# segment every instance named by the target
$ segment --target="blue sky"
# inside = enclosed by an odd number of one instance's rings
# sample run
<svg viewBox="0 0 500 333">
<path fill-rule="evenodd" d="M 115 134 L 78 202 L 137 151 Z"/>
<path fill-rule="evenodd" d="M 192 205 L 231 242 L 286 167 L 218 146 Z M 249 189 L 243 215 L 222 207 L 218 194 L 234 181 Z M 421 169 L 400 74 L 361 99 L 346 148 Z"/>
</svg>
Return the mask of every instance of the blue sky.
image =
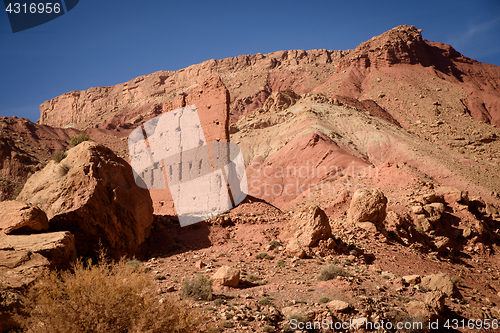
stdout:
<svg viewBox="0 0 500 333">
<path fill-rule="evenodd" d="M 483 62 L 500 65 L 500 0 L 452 1 L 306 1 L 194 1 L 126 0 L 116 1 L 80 0 L 79 4 L 67 14 L 40 26 L 13 34 L 5 11 L 0 12 L 0 116 L 15 116 L 28 118 L 35 122 L 39 117 L 39 105 L 45 101 L 72 90 L 84 90 L 91 87 L 113 85 L 160 70 L 176 70 L 214 58 L 218 59 L 246 54 L 267 53 L 279 50 L 302 49 L 323 49 L 342 50 L 355 48 L 359 44 L 396 26 L 406 24 L 421 28 L 425 39 L 451 44 L 464 55 Z"/>
</svg>

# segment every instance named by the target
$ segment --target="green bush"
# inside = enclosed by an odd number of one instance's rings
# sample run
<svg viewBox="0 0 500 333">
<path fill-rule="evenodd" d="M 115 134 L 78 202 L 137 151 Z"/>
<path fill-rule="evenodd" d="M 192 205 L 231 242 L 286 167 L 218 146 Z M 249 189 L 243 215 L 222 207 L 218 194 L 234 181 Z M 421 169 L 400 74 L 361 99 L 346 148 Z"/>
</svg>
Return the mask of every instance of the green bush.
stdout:
<svg viewBox="0 0 500 333">
<path fill-rule="evenodd" d="M 90 138 L 88 134 L 84 133 L 80 133 L 80 134 L 72 136 L 70 138 L 68 141 L 68 143 L 72 146 L 76 146 L 82 142 L 90 140 Z"/>
<path fill-rule="evenodd" d="M 270 254 L 264 253 L 260 253 L 256 255 L 256 259 L 264 259 L 273 260 L 274 258 L 275 257 L 268 255 Z"/>
<path fill-rule="evenodd" d="M 331 280 L 339 276 L 347 277 L 351 275 L 350 274 L 340 267 L 331 265 L 328 265 L 322 269 L 318 278 L 319 281 L 324 281 Z"/>
<path fill-rule="evenodd" d="M 282 245 L 281 244 L 279 241 L 274 240 L 272 241 L 271 241 L 269 245 L 270 245 L 272 249 L 277 248 Z"/>
<path fill-rule="evenodd" d="M 65 157 L 66 159 L 67 153 L 64 151 L 59 150 L 55 152 L 53 156 L 53 160 L 57 163 L 60 163 Z"/>
<path fill-rule="evenodd" d="M 299 323 L 305 323 L 309 320 L 307 316 L 302 314 L 297 313 L 293 313 L 289 315 L 288 318 L 289 321 L 294 320 L 298 321 L 296 322 Z"/>
<path fill-rule="evenodd" d="M 331 300 L 327 297 L 323 297 L 319 299 L 319 303 L 322 304 L 327 303 Z"/>
<path fill-rule="evenodd" d="M 98 332 L 179 332 L 196 331 L 195 327 L 199 329 L 205 320 L 201 315 L 182 302 L 168 298 L 161 298 L 155 291 L 155 285 L 150 275 L 142 269 L 133 268 L 123 259 L 116 263 L 109 262 L 101 252 L 97 265 L 92 265 L 90 260 L 85 263 L 80 260 L 75 261 L 72 271 L 48 271 L 34 283 L 22 298 L 22 309 L 15 317 L 24 330 L 35 333 L 42 332 Z"/>
<path fill-rule="evenodd" d="M 261 305 L 272 305 L 272 299 L 268 297 L 262 299 L 257 302 Z"/>
<path fill-rule="evenodd" d="M 214 301 L 214 305 L 219 306 L 223 305 L 225 303 L 223 299 L 217 298 L 219 299 L 215 299 Z"/>
<path fill-rule="evenodd" d="M 222 324 L 223 327 L 226 328 L 233 328 L 234 326 L 234 324 L 230 321 L 224 321 Z"/>
<path fill-rule="evenodd" d="M 212 299 L 212 292 L 213 292 L 211 279 L 207 276 L 201 275 L 197 275 L 194 279 L 188 278 L 183 281 L 182 288 L 182 294 L 194 298 L 208 301 Z"/>
</svg>

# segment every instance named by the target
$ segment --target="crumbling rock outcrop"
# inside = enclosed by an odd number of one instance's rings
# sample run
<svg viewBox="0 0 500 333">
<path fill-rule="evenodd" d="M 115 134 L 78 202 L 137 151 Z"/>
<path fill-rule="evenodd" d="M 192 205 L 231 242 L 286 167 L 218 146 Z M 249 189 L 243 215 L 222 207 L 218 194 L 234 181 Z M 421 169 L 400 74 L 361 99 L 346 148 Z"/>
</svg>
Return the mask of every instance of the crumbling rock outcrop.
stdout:
<svg viewBox="0 0 500 333">
<path fill-rule="evenodd" d="M 302 258 L 309 252 L 309 248 L 318 245 L 320 241 L 329 239 L 332 235 L 332 233 L 328 218 L 323 210 L 316 206 L 309 206 L 303 208 L 296 213 L 290 221 L 285 232 L 290 234 L 290 236 L 286 248 L 287 252 L 296 257 Z"/>
<path fill-rule="evenodd" d="M 98 144 L 87 141 L 68 151 L 67 157 L 59 163 L 52 161 L 42 170 L 30 177 L 18 198 L 22 202 L 37 206 L 46 212 L 49 222 L 49 231 L 71 231 L 75 236 L 77 250 L 79 255 L 95 255 L 100 243 L 107 249 L 110 254 L 115 256 L 133 252 L 148 237 L 153 220 L 153 212 L 151 199 L 147 190 L 140 188 L 135 184 L 131 167 L 122 159 L 117 157 L 110 149 Z"/>
<path fill-rule="evenodd" d="M 22 262 L 26 261 L 27 256 L 31 253 L 36 253 L 41 255 L 47 259 L 50 267 L 64 268 L 68 268 L 70 263 L 76 258 L 75 243 L 74 237 L 69 231 L 62 231 L 58 232 L 51 232 L 39 234 L 27 235 L 4 235 L 0 236 L 0 249 L 6 257 L 17 258 Z M 7 265 L 8 268 L 16 268 L 18 263 L 11 265 Z"/>
<path fill-rule="evenodd" d="M 32 207 L 21 202 L 17 201 L 7 201 L 3 202 L 0 202 L 0 231 L 6 234 L 29 234 L 43 231 L 47 231 L 49 226 L 47 217 L 45 213 L 37 207 Z"/>
</svg>

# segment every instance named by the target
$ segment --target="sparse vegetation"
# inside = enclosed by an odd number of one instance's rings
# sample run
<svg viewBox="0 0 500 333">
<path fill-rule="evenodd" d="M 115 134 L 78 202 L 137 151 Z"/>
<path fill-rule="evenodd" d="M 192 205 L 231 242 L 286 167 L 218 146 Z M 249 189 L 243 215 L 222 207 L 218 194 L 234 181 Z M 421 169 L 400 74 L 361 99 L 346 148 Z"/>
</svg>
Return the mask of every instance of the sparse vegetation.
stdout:
<svg viewBox="0 0 500 333">
<path fill-rule="evenodd" d="M 57 163 L 60 163 L 63 159 L 67 157 L 67 153 L 64 151 L 59 150 L 55 152 L 53 156 L 53 160 Z"/>
<path fill-rule="evenodd" d="M 140 261 L 135 258 L 134 258 L 130 260 L 129 259 L 128 264 L 129 266 L 134 269 L 139 269 L 142 265 L 141 261 Z"/>
<path fill-rule="evenodd" d="M 257 281 L 254 283 L 260 286 L 267 284 L 267 280 L 258 280 L 260 281 Z"/>
<path fill-rule="evenodd" d="M 71 168 L 67 165 L 65 164 L 63 164 L 59 166 L 59 175 L 62 176 L 63 176 L 67 174 Z"/>
<path fill-rule="evenodd" d="M 274 328 L 271 326 L 266 326 L 262 328 L 263 332 L 274 332 Z"/>
<path fill-rule="evenodd" d="M 331 300 L 327 297 L 323 297 L 319 299 L 318 303 L 322 304 L 327 303 Z"/>
<path fill-rule="evenodd" d="M 214 305 L 219 306 L 223 305 L 225 303 L 223 299 L 217 298 L 219 299 L 215 299 L 214 301 Z"/>
<path fill-rule="evenodd" d="M 117 263 L 109 262 L 101 251 L 97 264 L 93 265 L 90 260 L 86 262 L 79 260 L 73 265 L 73 271 L 56 271 L 46 272 L 28 291 L 22 300 L 22 309 L 15 317 L 26 331 L 33 332 L 116 332 L 118 327 L 125 332 L 181 332 L 192 331 L 204 321 L 198 312 L 191 309 L 183 303 L 165 298 L 161 301 L 155 291 L 153 281 L 148 273 L 141 269 L 134 269 L 124 258 Z"/>
<path fill-rule="evenodd" d="M 308 321 L 308 317 L 305 315 L 297 313 L 293 313 L 289 315 L 288 318 L 289 321 L 294 320 L 298 321 L 296 322 L 299 323 L 304 323 Z"/>
<path fill-rule="evenodd" d="M 417 226 L 416 225 L 415 230 L 422 235 L 426 234 L 425 233 L 422 227 L 421 226 Z"/>
<path fill-rule="evenodd" d="M 196 299 L 206 300 L 208 301 L 212 299 L 212 292 L 213 292 L 211 279 L 207 276 L 202 275 L 198 275 L 194 278 L 188 278 L 183 281 L 182 286 L 182 295 L 189 296 Z"/>
<path fill-rule="evenodd" d="M 227 328 L 233 328 L 234 326 L 234 324 L 230 321 L 225 321 L 222 323 L 222 327 Z"/>
<path fill-rule="evenodd" d="M 459 285 L 461 281 L 461 280 L 457 275 L 456 277 L 455 275 L 451 277 L 451 279 L 452 283 L 456 286 L 460 286 Z"/>
<path fill-rule="evenodd" d="M 85 141 L 89 141 L 90 139 L 89 135 L 85 133 L 80 133 L 80 134 L 69 137 L 71 138 L 68 140 L 68 144 L 69 144 L 72 146 L 76 146 L 81 143 Z"/>
<path fill-rule="evenodd" d="M 286 266 L 285 265 L 285 264 L 284 260 L 281 260 L 281 259 L 277 261 L 277 266 L 282 267 Z"/>
<path fill-rule="evenodd" d="M 268 297 L 266 297 L 262 299 L 257 302 L 261 305 L 265 305 L 269 306 L 272 305 L 272 299 Z"/>
<path fill-rule="evenodd" d="M 263 252 L 264 253 L 260 253 L 255 256 L 257 260 L 258 259 L 264 259 L 273 260 L 274 258 L 275 257 L 268 254 Z"/>
<path fill-rule="evenodd" d="M 271 241 L 269 245 L 270 245 L 272 249 L 278 248 L 280 245 L 281 247 L 281 243 L 278 241 L 275 240 Z"/>
<path fill-rule="evenodd" d="M 255 281 L 259 279 L 258 275 L 254 274 L 251 274 L 247 275 L 246 279 L 251 282 Z"/>
<path fill-rule="evenodd" d="M 319 281 L 324 281 L 331 280 L 337 277 L 337 276 L 348 277 L 350 276 L 350 274 L 340 267 L 331 265 L 328 265 L 322 269 L 318 278 Z"/>
</svg>

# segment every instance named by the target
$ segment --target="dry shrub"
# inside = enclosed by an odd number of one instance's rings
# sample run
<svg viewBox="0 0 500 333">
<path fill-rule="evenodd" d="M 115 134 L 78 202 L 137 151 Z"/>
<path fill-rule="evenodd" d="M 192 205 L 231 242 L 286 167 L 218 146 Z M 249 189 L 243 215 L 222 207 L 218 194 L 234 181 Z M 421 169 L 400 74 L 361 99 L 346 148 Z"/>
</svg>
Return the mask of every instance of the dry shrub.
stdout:
<svg viewBox="0 0 500 333">
<path fill-rule="evenodd" d="M 334 279 L 338 276 L 347 277 L 351 276 L 350 275 L 350 274 L 340 267 L 332 265 L 328 265 L 322 269 L 318 278 L 319 281 L 326 281 Z"/>
<path fill-rule="evenodd" d="M 182 295 L 187 296 L 197 299 L 205 300 L 209 301 L 212 300 L 213 295 L 212 294 L 213 290 L 212 285 L 212 280 L 207 276 L 202 275 L 198 275 L 194 278 L 187 278 L 183 281 L 182 286 Z"/>
<path fill-rule="evenodd" d="M 57 163 L 61 162 L 63 159 L 67 157 L 67 153 L 64 151 L 59 150 L 55 152 L 53 156 L 53 160 Z"/>
<path fill-rule="evenodd" d="M 80 134 L 72 136 L 70 138 L 68 141 L 68 143 L 72 146 L 76 146 L 82 142 L 90 140 L 90 138 L 88 134 L 84 133 L 80 133 Z"/>
<path fill-rule="evenodd" d="M 23 315 L 18 315 L 18 320 L 26 331 L 31 332 L 155 332 L 187 332 L 200 331 L 200 326 L 203 319 L 199 313 L 190 309 L 186 303 L 167 299 L 161 300 L 155 291 L 155 285 L 150 275 L 142 268 L 133 267 L 124 260 L 114 263 L 108 262 L 102 253 L 96 265 L 85 265 L 82 261 L 78 261 L 73 265 L 74 273 L 68 271 L 58 272 L 53 271 L 45 274 L 28 292 L 23 301 Z"/>
</svg>

